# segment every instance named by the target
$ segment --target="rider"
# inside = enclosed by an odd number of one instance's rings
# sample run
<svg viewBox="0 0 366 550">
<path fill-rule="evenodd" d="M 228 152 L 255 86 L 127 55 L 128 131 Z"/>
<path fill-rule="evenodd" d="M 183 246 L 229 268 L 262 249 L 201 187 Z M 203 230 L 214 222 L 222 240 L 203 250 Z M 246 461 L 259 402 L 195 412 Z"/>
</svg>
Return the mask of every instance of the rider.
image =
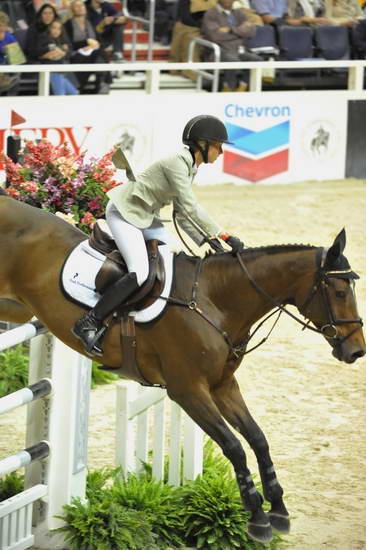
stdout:
<svg viewBox="0 0 366 550">
<path fill-rule="evenodd" d="M 200 115 L 189 120 L 183 131 L 182 142 L 187 146 L 175 155 L 156 162 L 140 174 L 136 181 L 129 181 L 112 189 L 107 193 L 110 199 L 106 209 L 106 220 L 116 243 L 126 263 L 129 272 L 108 288 L 93 309 L 83 315 L 76 323 L 72 330 L 73 334 L 82 341 L 87 352 L 91 354 L 101 354 L 102 350 L 97 344 L 106 329 L 103 321 L 110 315 L 133 293 L 146 281 L 149 271 L 148 259 L 145 240 L 157 239 L 163 242 L 169 242 L 169 233 L 158 217 L 160 208 L 172 202 L 180 224 L 198 245 L 220 238 L 230 246 L 233 254 L 241 252 L 244 246 L 239 239 L 224 232 L 197 202 L 192 190 L 192 183 L 200 163 L 213 163 L 223 151 L 222 144 L 229 143 L 226 128 L 218 118 L 210 115 Z"/>
</svg>

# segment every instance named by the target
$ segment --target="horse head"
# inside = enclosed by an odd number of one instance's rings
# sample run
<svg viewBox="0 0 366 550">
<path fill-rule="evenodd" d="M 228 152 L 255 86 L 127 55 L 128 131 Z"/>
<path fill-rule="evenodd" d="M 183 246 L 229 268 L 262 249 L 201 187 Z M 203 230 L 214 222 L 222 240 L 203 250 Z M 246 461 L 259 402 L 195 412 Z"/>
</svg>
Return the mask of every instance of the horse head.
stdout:
<svg viewBox="0 0 366 550">
<path fill-rule="evenodd" d="M 343 228 L 335 239 L 330 248 L 319 248 L 317 255 L 317 267 L 311 288 L 303 304 L 298 307 L 302 314 L 311 321 L 322 334 L 333 349 L 332 353 L 338 360 L 352 363 L 366 354 L 366 347 L 362 327 L 363 323 L 358 314 L 355 294 L 354 290 L 355 282 L 359 277 L 351 268 L 347 259 L 343 254 L 346 242 L 346 233 Z"/>
</svg>

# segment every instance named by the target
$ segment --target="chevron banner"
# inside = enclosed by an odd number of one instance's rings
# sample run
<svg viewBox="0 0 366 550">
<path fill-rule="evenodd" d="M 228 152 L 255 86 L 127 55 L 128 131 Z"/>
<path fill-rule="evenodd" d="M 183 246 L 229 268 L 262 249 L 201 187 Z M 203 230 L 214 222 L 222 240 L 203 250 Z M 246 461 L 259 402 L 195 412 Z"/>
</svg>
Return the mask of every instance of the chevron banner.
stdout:
<svg viewBox="0 0 366 550">
<path fill-rule="evenodd" d="M 288 170 L 289 162 L 289 149 L 290 121 L 286 120 L 260 130 L 254 130 L 231 123 L 227 121 L 226 125 L 230 141 L 234 142 L 230 149 L 224 150 L 223 169 L 224 172 L 252 182 L 257 182 Z"/>
</svg>

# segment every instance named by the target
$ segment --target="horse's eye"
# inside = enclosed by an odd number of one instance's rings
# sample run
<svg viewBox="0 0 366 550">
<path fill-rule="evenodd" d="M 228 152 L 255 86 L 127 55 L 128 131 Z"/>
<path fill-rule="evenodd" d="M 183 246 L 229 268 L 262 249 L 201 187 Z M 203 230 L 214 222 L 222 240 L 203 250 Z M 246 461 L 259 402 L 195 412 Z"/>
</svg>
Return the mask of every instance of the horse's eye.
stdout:
<svg viewBox="0 0 366 550">
<path fill-rule="evenodd" d="M 345 298 L 346 296 L 346 292 L 344 291 L 336 291 L 335 293 L 337 298 Z"/>
</svg>

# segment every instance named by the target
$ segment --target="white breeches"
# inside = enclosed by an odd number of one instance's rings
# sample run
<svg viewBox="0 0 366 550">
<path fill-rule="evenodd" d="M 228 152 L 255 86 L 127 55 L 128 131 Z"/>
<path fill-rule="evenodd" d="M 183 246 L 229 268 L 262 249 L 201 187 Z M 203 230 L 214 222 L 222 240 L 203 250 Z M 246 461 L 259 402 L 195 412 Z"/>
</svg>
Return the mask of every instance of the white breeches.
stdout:
<svg viewBox="0 0 366 550">
<path fill-rule="evenodd" d="M 124 220 L 121 214 L 111 201 L 109 201 L 106 210 L 106 221 L 110 229 L 114 239 L 126 263 L 129 272 L 136 272 L 137 281 L 140 286 L 146 281 L 149 271 L 149 266 L 145 240 L 156 239 L 165 243 L 169 243 L 172 239 L 170 233 L 160 221 L 155 220 L 151 226 L 145 229 L 139 229 Z"/>
</svg>

